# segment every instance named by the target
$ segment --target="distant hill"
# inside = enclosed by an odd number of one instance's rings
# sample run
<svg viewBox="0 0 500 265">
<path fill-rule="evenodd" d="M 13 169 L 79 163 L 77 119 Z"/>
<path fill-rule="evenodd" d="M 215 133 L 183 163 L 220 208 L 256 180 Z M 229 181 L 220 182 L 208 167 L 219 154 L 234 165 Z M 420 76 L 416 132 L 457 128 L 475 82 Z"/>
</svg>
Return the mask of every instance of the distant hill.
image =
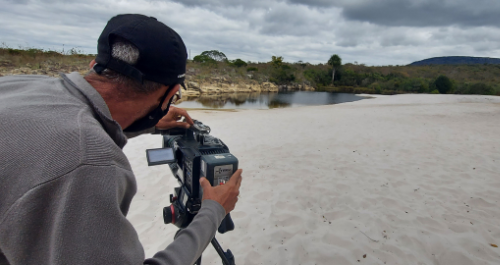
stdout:
<svg viewBox="0 0 500 265">
<path fill-rule="evenodd" d="M 436 57 L 423 60 L 411 63 L 410 66 L 434 65 L 448 65 L 469 64 L 500 64 L 500 58 L 477 57 L 457 56 L 449 56 L 447 57 Z"/>
</svg>

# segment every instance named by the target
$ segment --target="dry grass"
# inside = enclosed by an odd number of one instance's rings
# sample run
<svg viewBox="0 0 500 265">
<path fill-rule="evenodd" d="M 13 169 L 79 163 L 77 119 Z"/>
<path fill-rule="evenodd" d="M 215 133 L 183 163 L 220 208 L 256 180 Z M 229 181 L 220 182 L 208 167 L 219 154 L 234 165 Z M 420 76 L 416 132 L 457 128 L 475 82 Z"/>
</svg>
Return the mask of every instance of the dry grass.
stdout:
<svg viewBox="0 0 500 265">
<path fill-rule="evenodd" d="M 89 63 L 94 57 L 93 55 L 73 54 L 63 54 L 53 51 L 46 51 L 39 49 L 22 49 L 0 48 L 0 75 L 27 74 L 43 74 L 53 76 L 57 75 L 60 72 L 71 72 L 76 71 L 83 72 L 87 70 Z"/>
</svg>

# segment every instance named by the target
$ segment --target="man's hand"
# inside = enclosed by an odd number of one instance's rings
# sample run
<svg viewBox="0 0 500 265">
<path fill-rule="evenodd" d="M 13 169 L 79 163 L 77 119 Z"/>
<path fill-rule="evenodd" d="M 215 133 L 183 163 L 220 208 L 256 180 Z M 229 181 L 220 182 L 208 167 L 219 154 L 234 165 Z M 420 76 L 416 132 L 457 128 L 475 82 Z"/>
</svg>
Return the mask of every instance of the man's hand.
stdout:
<svg viewBox="0 0 500 265">
<path fill-rule="evenodd" d="M 223 206 L 227 214 L 233 210 L 238 199 L 240 184 L 241 186 L 242 176 L 241 178 L 242 169 L 238 169 L 227 182 L 223 185 L 212 187 L 209 182 L 206 178 L 200 178 L 200 184 L 203 189 L 203 196 L 202 200 L 210 199 L 216 201 Z"/>
<path fill-rule="evenodd" d="M 186 128 L 186 129 L 193 125 L 194 123 L 190 116 L 189 115 L 186 110 L 179 108 L 171 106 L 170 107 L 168 113 L 157 123 L 155 127 L 160 130 L 166 130 L 179 127 L 180 128 Z M 185 122 L 179 122 L 179 120 L 183 117 L 185 117 Z"/>
</svg>

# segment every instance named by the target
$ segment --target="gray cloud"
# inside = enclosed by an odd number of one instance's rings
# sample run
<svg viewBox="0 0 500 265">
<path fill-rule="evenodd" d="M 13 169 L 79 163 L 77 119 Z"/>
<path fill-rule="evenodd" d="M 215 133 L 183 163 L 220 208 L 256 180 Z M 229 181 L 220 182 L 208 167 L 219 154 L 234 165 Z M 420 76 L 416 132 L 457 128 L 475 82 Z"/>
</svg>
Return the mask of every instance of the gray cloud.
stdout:
<svg viewBox="0 0 500 265">
<path fill-rule="evenodd" d="M 353 20 L 364 21 L 376 24 L 390 26 L 447 26 L 451 25 L 468 26 L 493 26 L 498 27 L 500 24 L 500 2 L 489 0 L 477 0 L 473 1 L 463 0 L 381 0 L 377 1 L 367 0 L 335 0 L 331 1 L 325 0 L 287 0 L 291 3 L 320 8 L 329 7 L 336 7 L 341 8 L 346 19 Z"/>
<path fill-rule="evenodd" d="M 183 5 L 189 7 L 202 7 L 217 10 L 229 8 L 240 7 L 247 10 L 257 8 L 266 8 L 268 5 L 273 3 L 275 1 L 259 0 L 248 1 L 246 0 L 172 0 L 172 1 Z M 155 1 L 163 1 L 161 0 L 152 0 Z"/>
<path fill-rule="evenodd" d="M 444 1 L 422 0 L 418 1 L 402 0 L 385 0 L 383 1 L 367 1 L 357 5 L 349 5 L 345 7 L 343 13 L 346 18 L 355 20 L 366 21 L 377 24 L 391 26 L 446 26 L 450 25 L 469 26 L 499 26 L 500 18 L 500 3 L 497 1 L 484 0 L 466 1 L 462 0 Z"/>
<path fill-rule="evenodd" d="M 404 0 L 398 5 L 390 0 L 381 0 L 374 3 L 363 0 L 311 1 L 303 4 L 298 0 L 280 1 L 266 0 L 247 1 L 237 0 L 187 0 L 90 0 L 82 1 L 42 0 L 0 0 L 0 41 L 14 47 L 18 45 L 61 50 L 63 44 L 66 49 L 75 47 L 89 53 L 95 53 L 97 39 L 108 19 L 119 13 L 139 13 L 154 16 L 177 31 L 182 37 L 191 53 L 191 57 L 207 50 L 221 50 L 231 59 L 241 58 L 246 61 L 269 61 L 272 55 L 283 56 L 287 62 L 304 61 L 314 63 L 325 63 L 331 54 L 339 54 L 345 63 L 354 61 L 371 65 L 402 64 L 435 56 L 458 55 L 500 57 L 500 29 L 495 25 L 478 26 L 465 18 L 459 24 L 456 18 L 463 15 L 469 4 L 463 0 L 458 0 L 458 4 L 439 1 L 435 5 L 425 0 Z M 444 14 L 439 22 L 414 22 L 429 6 L 438 6 L 437 10 L 442 10 L 444 6 L 449 7 L 450 14 Z M 495 10 L 497 4 L 485 5 L 479 0 L 471 10 L 472 17 L 479 17 Z M 430 10 L 429 15 L 438 12 Z M 407 13 L 415 11 L 413 15 Z"/>
<path fill-rule="evenodd" d="M 264 22 L 260 31 L 260 33 L 267 35 L 282 35 L 305 36 L 309 36 L 318 35 L 327 30 L 331 23 L 329 21 L 330 19 L 321 12 L 317 10 L 304 8 L 303 7 L 280 4 L 281 5 L 276 5 L 266 12 L 264 16 Z"/>
</svg>

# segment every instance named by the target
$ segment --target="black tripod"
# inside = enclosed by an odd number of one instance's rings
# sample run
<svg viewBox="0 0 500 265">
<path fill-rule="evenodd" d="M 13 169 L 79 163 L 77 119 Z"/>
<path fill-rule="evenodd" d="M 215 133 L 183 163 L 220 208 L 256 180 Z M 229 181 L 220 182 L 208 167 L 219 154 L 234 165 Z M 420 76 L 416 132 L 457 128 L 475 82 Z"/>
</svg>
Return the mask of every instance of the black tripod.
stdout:
<svg viewBox="0 0 500 265">
<path fill-rule="evenodd" d="M 235 262 L 234 257 L 231 251 L 228 248 L 227 252 L 224 251 L 219 243 L 215 237 L 211 240 L 211 243 L 221 258 L 223 263 L 223 265 L 235 265 Z M 201 255 L 198 260 L 193 264 L 195 265 L 201 265 Z"/>
</svg>

